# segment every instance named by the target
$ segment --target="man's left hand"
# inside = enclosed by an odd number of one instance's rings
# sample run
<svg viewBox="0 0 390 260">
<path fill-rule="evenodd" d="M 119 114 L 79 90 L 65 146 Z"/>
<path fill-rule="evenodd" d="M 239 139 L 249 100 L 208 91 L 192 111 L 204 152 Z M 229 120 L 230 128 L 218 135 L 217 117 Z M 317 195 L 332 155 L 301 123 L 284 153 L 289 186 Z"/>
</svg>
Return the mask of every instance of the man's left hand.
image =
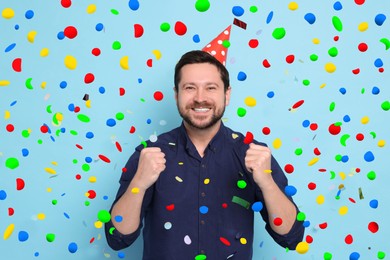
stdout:
<svg viewBox="0 0 390 260">
<path fill-rule="evenodd" d="M 248 171 L 250 171 L 253 175 L 254 180 L 260 188 L 265 186 L 272 182 L 273 182 L 271 168 L 271 151 L 268 147 L 252 143 L 249 144 L 249 148 L 246 153 L 245 160 L 245 165 Z"/>
</svg>

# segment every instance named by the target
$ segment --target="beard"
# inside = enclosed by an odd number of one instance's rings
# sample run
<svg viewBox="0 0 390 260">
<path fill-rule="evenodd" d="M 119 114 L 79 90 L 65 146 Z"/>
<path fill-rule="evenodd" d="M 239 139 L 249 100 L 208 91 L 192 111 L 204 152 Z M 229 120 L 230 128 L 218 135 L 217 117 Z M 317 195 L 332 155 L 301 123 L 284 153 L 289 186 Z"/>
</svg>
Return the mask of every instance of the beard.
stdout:
<svg viewBox="0 0 390 260">
<path fill-rule="evenodd" d="M 207 104 L 195 103 L 188 106 L 184 108 L 181 108 L 179 103 L 177 103 L 177 105 L 178 111 L 183 120 L 189 125 L 197 129 L 202 130 L 210 128 L 219 122 L 223 116 L 225 111 L 225 101 L 224 104 L 222 108 L 216 109 L 211 109 L 213 112 L 210 118 L 206 119 L 210 115 L 196 115 L 194 116 L 187 112 L 186 114 L 186 111 L 191 110 L 191 107 L 213 107 Z M 196 120 L 196 118 L 194 117 L 196 117 L 202 120 Z M 202 122 L 197 122 L 200 121 Z"/>
</svg>

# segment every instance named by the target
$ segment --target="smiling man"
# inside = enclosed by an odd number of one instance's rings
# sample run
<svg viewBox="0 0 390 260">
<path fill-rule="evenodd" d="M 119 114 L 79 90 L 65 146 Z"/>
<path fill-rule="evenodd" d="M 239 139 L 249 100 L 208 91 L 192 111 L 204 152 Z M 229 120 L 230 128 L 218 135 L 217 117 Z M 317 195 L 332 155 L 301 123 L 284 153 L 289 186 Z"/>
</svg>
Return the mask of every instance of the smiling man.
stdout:
<svg viewBox="0 0 390 260">
<path fill-rule="evenodd" d="M 143 229 L 144 248 L 143 260 L 229 259 L 252 260 L 254 230 L 254 213 L 259 212 L 271 237 L 281 246 L 294 250 L 297 244 L 303 239 L 304 227 L 296 218 L 298 210 L 291 197 L 286 196 L 283 191 L 288 184 L 286 176 L 266 145 L 255 140 L 249 144 L 245 144 L 243 135 L 225 126 L 221 119 L 230 100 L 231 90 L 228 71 L 217 59 L 207 52 L 198 50 L 185 53 L 175 67 L 174 84 L 175 97 L 179 113 L 183 120 L 181 126 L 159 136 L 156 142 L 147 141 L 147 146 L 140 145 L 129 159 L 120 180 L 120 186 L 111 209 L 111 220 L 105 226 L 107 242 L 115 251 L 129 246 L 137 239 Z"/>
</svg>

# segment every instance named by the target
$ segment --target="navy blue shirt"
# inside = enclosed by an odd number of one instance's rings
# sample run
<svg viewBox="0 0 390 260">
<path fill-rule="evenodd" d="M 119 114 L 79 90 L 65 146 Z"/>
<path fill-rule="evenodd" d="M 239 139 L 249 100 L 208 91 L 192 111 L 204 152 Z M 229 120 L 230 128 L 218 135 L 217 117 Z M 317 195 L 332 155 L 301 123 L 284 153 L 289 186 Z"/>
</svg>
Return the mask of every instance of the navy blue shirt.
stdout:
<svg viewBox="0 0 390 260">
<path fill-rule="evenodd" d="M 252 259 L 253 245 L 254 212 L 259 212 L 266 224 L 265 229 L 279 245 L 294 250 L 297 244 L 302 241 L 304 232 L 302 222 L 296 221 L 289 233 L 285 235 L 279 235 L 270 228 L 267 211 L 261 191 L 252 178 L 252 173 L 247 171 L 244 160 L 246 152 L 249 146 L 243 142 L 244 137 L 241 133 L 235 132 L 222 124 L 218 132 L 206 148 L 202 158 L 187 135 L 184 125 L 158 136 L 157 142 L 147 142 L 147 146 L 160 147 L 166 158 L 166 169 L 161 173 L 157 182 L 146 191 L 142 206 L 141 223 L 137 231 L 131 234 L 125 235 L 115 229 L 111 221 L 105 224 L 106 237 L 109 245 L 115 250 L 119 250 L 129 246 L 136 240 L 143 228 L 144 247 L 143 254 L 143 260 L 171 260 L 178 259 L 183 260 L 204 259 L 211 260 L 230 259 L 247 260 Z M 120 179 L 120 185 L 114 204 L 127 189 L 137 169 L 140 152 L 144 146 L 140 145 L 129 159 Z M 282 191 L 288 185 L 287 178 L 273 156 L 271 164 L 273 178 Z M 253 141 L 257 144 L 265 144 Z"/>
</svg>

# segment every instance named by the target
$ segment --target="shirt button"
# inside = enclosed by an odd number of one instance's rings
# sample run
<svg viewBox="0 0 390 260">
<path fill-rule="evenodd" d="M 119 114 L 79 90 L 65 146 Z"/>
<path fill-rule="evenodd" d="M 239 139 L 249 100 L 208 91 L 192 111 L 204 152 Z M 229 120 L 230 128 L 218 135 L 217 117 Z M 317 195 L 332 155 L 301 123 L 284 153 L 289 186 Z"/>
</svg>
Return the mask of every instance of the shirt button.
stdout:
<svg viewBox="0 0 390 260">
<path fill-rule="evenodd" d="M 200 252 L 201 254 L 205 254 L 205 250 L 201 250 Z"/>
<path fill-rule="evenodd" d="M 204 164 L 201 165 L 202 168 L 206 168 L 206 165 Z"/>
<path fill-rule="evenodd" d="M 202 192 L 201 195 L 203 197 L 205 197 L 206 196 L 205 192 Z"/>
<path fill-rule="evenodd" d="M 206 221 L 202 220 L 199 222 L 203 225 L 206 223 L 204 222 Z"/>
</svg>

